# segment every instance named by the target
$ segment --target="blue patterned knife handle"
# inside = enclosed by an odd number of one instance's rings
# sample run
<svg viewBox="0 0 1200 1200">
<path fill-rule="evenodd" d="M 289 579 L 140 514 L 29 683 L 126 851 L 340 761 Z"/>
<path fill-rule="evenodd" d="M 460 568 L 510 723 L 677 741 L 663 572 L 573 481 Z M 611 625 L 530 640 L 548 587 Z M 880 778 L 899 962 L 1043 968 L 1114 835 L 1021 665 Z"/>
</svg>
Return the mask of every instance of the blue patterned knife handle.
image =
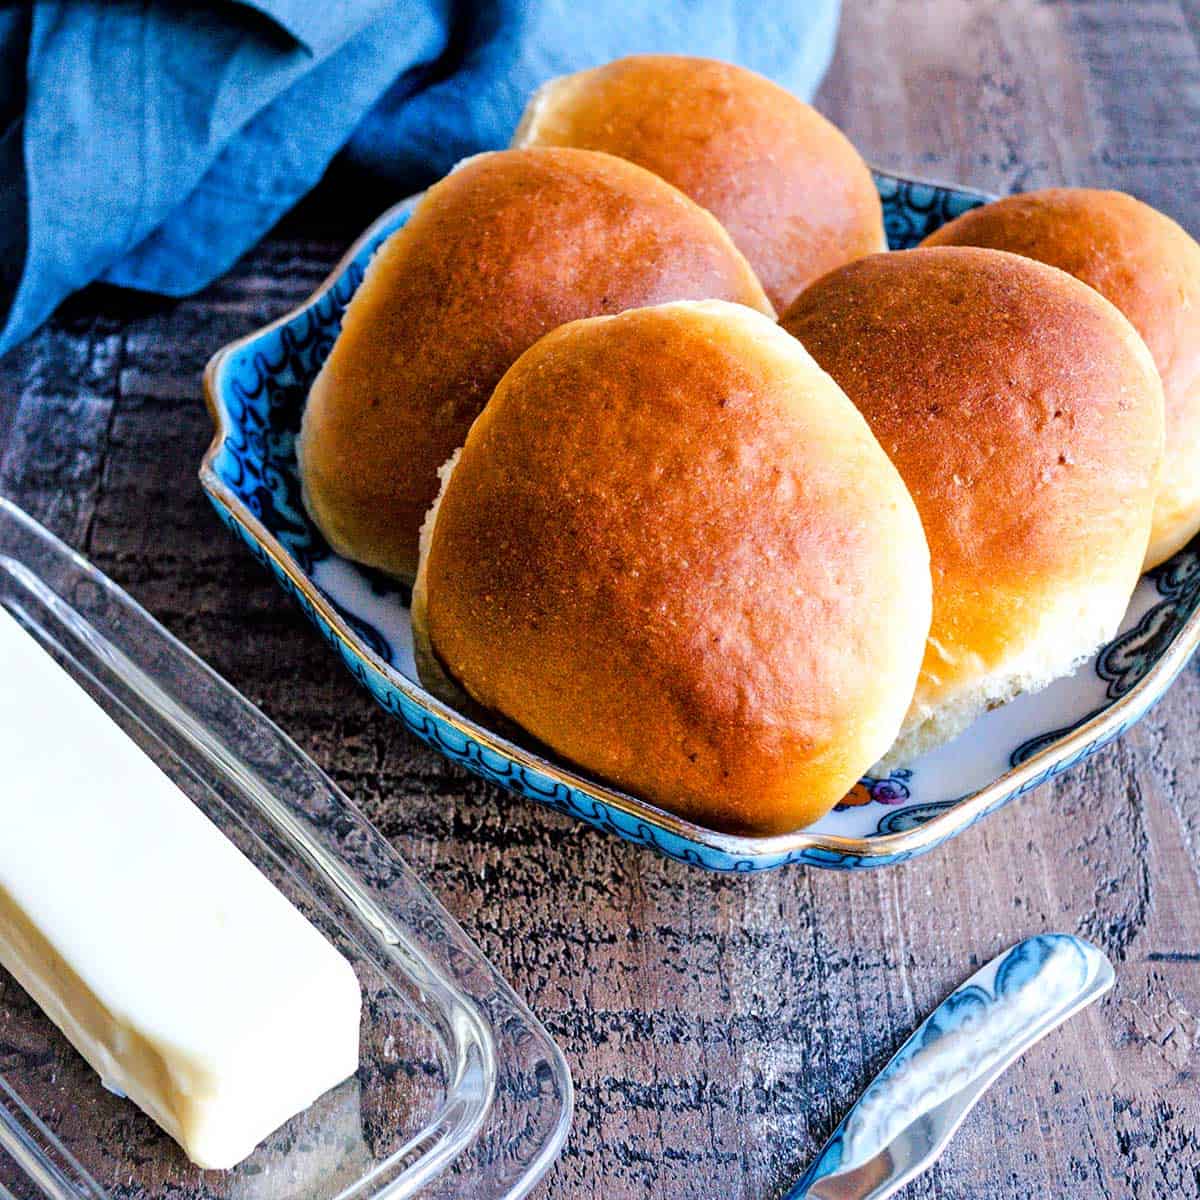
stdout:
<svg viewBox="0 0 1200 1200">
<path fill-rule="evenodd" d="M 1086 1002 L 1112 986 L 1112 968 L 1106 957 L 1093 945 L 1068 934 L 1044 934 L 1028 938 L 987 964 L 954 992 L 920 1026 L 873 1081 L 785 1200 L 802 1200 L 820 1179 L 852 1172 L 882 1153 L 922 1118 L 975 1088 L 921 1165 L 934 1159 L 978 1094 L 1015 1057 Z"/>
</svg>

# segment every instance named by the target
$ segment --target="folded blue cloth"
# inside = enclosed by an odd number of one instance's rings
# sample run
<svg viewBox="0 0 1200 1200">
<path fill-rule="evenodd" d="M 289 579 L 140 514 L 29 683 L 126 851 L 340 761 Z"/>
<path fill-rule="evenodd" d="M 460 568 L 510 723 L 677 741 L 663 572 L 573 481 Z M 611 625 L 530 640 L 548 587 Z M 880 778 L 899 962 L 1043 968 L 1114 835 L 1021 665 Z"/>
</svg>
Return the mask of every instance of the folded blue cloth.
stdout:
<svg viewBox="0 0 1200 1200">
<path fill-rule="evenodd" d="M 529 93 L 547 78 L 633 52 L 668 51 L 724 58 L 755 68 L 807 98 L 816 87 L 833 51 L 839 0 L 638 0 L 632 3 L 591 4 L 570 0 L 120 0 L 41 0 L 0 11 L 0 354 L 29 333 L 71 292 L 95 279 L 174 296 L 196 291 L 224 271 L 318 181 L 338 151 L 403 195 L 433 180 L 466 154 L 507 144 Z"/>
</svg>

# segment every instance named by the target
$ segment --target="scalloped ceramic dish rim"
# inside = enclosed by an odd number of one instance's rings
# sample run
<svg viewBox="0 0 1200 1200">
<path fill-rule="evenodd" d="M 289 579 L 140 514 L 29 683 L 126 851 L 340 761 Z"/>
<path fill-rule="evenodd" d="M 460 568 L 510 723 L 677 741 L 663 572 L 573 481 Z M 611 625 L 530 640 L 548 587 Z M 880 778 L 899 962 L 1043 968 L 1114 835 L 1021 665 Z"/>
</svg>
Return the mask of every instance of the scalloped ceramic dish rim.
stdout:
<svg viewBox="0 0 1200 1200">
<path fill-rule="evenodd" d="M 1200 610 L 1192 614 L 1166 651 L 1128 693 L 1059 740 L 914 829 L 871 837 L 852 837 L 801 831 L 765 837 L 728 834 L 690 821 L 629 794 L 599 783 L 511 742 L 457 712 L 363 646 L 343 618 L 299 567 L 281 544 L 224 484 L 212 465 L 232 427 L 218 396 L 216 379 L 227 357 L 307 312 L 326 295 L 367 245 L 421 196 L 417 193 L 390 206 L 354 241 L 328 275 L 307 299 L 271 322 L 221 347 L 207 362 L 203 378 L 205 400 L 215 431 L 200 465 L 200 484 L 248 533 L 326 623 L 353 658 L 364 660 L 416 705 L 486 749 L 650 825 L 731 856 L 751 858 L 784 855 L 814 848 L 872 860 L 913 856 L 962 831 L 992 807 L 1017 796 L 1039 775 L 1049 779 L 1055 766 L 1073 759 L 1090 744 L 1098 747 L 1119 731 L 1129 713 L 1139 716 L 1163 693 L 1200 643 Z M 957 191 L 963 187 L 872 168 L 873 175 Z"/>
</svg>

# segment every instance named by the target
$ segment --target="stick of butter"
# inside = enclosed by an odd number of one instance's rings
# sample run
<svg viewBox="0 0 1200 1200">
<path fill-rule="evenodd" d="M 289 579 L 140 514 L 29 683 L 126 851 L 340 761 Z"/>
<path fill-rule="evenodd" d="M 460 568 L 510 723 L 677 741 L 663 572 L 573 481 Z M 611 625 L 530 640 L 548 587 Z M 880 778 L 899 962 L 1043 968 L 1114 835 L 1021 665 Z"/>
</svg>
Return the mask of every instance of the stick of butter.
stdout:
<svg viewBox="0 0 1200 1200">
<path fill-rule="evenodd" d="M 247 1156 L 263 1138 L 357 1069 L 361 992 L 351 966 L 34 640 L 0 606 L 0 756 L 5 778 L 0 787 L 0 964 L 7 968 L 110 1087 L 132 1098 L 203 1168 L 229 1168 Z"/>
</svg>

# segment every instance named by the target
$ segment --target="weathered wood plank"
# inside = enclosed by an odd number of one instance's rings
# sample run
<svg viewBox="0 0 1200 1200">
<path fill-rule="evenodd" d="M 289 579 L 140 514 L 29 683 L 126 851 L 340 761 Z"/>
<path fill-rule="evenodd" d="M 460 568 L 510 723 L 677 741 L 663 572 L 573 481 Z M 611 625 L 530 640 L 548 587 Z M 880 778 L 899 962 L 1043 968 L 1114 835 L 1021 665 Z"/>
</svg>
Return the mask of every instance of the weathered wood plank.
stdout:
<svg viewBox="0 0 1200 1200">
<path fill-rule="evenodd" d="M 322 277 L 369 214 L 330 191 L 310 204 L 206 294 L 178 303 L 136 301 L 94 291 L 0 365 L 0 485 L 87 553 L 299 740 L 385 830 L 541 1014 L 567 1049 L 579 1090 L 579 1118 L 543 1196 L 688 1199 L 778 1196 L 894 1047 L 951 986 L 1007 943 L 1042 929 L 1076 930 L 1099 940 L 1118 960 L 1115 994 L 1028 1055 L 987 1096 L 935 1171 L 909 1188 L 913 1197 L 1200 1197 L 1200 1099 L 1195 1088 L 1200 1017 L 1200 740 L 1200 669 L 1190 668 L 1158 710 L 1116 748 L 924 859 L 883 873 L 850 875 L 792 871 L 743 880 L 701 876 L 483 786 L 416 744 L 360 693 L 300 617 L 216 523 L 194 479 L 209 434 L 197 380 L 210 350 L 298 302 Z M 1197 4 L 1157 0 L 847 0 L 841 51 L 819 102 L 877 163 L 1002 191 L 1060 181 L 1125 186 L 1200 230 L 1200 27 Z"/>
</svg>

